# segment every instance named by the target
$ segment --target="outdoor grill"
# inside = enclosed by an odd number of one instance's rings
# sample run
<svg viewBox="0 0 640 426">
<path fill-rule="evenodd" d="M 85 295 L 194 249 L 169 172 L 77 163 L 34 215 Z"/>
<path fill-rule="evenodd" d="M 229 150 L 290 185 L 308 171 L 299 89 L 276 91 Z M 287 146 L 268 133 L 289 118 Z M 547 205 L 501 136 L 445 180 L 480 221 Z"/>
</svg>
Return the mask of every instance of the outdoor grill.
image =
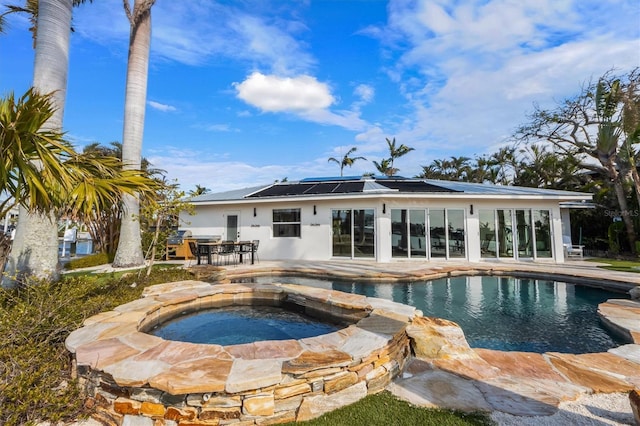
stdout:
<svg viewBox="0 0 640 426">
<path fill-rule="evenodd" d="M 180 245 L 184 243 L 184 240 L 192 237 L 192 232 L 188 230 L 178 230 L 171 234 L 168 239 L 167 242 L 168 245 Z"/>
<path fill-rule="evenodd" d="M 187 259 L 193 257 L 189 246 L 189 241 L 195 241 L 192 237 L 192 232 L 188 230 L 177 230 L 168 237 L 166 248 L 166 259 L 179 258 Z"/>
</svg>

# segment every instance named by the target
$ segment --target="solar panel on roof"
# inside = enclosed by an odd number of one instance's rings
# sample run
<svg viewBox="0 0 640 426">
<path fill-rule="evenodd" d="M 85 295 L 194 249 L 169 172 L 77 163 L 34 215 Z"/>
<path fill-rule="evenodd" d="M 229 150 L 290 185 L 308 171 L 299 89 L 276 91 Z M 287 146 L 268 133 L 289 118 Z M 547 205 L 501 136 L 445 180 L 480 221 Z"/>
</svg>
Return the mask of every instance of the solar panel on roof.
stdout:
<svg viewBox="0 0 640 426">
<path fill-rule="evenodd" d="M 362 192 L 364 185 L 364 181 L 357 181 L 355 182 L 322 182 L 312 183 L 314 182 L 302 183 L 282 184 L 274 185 L 261 191 L 251 194 L 249 198 L 305 195 L 312 195 L 338 193 L 353 193 Z"/>
<path fill-rule="evenodd" d="M 376 182 L 391 189 L 395 189 L 401 192 L 427 192 L 425 193 L 434 192 L 461 192 L 459 191 L 453 190 L 421 181 L 396 181 L 378 180 Z"/>
</svg>

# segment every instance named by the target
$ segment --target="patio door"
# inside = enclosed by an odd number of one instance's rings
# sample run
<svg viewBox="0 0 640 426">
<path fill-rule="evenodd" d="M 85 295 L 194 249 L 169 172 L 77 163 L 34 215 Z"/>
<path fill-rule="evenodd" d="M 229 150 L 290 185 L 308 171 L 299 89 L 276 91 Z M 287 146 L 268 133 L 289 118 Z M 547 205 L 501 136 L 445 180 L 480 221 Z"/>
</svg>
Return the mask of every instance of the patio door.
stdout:
<svg viewBox="0 0 640 426">
<path fill-rule="evenodd" d="M 226 222 L 225 235 L 223 238 L 225 240 L 237 241 L 239 238 L 239 213 L 236 211 L 230 211 L 225 214 L 226 218 Z"/>
<path fill-rule="evenodd" d="M 337 257 L 362 258 L 375 258 L 375 217 L 373 209 L 353 209 L 337 210 L 332 210 L 332 256 Z"/>
</svg>

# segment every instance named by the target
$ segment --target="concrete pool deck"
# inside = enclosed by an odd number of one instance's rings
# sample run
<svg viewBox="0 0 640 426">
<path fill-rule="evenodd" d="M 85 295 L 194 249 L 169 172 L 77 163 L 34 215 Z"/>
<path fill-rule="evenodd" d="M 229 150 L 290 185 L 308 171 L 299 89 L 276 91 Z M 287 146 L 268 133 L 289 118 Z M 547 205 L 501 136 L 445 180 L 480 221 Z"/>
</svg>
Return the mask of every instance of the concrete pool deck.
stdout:
<svg viewBox="0 0 640 426">
<path fill-rule="evenodd" d="M 397 378 L 386 388 L 397 396 L 417 405 L 469 410 L 500 412 L 520 416 L 549 416 L 557 412 L 562 402 L 571 401 L 592 393 L 623 393 L 640 388 L 640 302 L 626 300 L 601 304 L 599 312 L 604 320 L 628 332 L 633 342 L 603 353 L 575 355 L 571 354 L 508 352 L 469 348 L 465 341 L 461 343 L 455 326 L 443 321 L 442 327 L 434 329 L 430 337 L 435 346 L 421 349 L 405 368 L 403 376 Z M 365 261 L 332 261 L 322 262 L 300 261 L 262 261 L 254 265 L 225 266 L 226 280 L 258 275 L 273 275 L 276 283 L 278 275 L 300 274 L 343 279 L 355 279 L 375 281 L 416 281 L 456 275 L 481 274 L 501 274 L 551 278 L 607 288 L 624 292 L 640 284 L 640 274 L 617 272 L 597 268 L 597 264 L 585 261 L 570 261 L 561 265 L 545 263 L 511 262 L 404 262 L 380 263 Z"/>
</svg>

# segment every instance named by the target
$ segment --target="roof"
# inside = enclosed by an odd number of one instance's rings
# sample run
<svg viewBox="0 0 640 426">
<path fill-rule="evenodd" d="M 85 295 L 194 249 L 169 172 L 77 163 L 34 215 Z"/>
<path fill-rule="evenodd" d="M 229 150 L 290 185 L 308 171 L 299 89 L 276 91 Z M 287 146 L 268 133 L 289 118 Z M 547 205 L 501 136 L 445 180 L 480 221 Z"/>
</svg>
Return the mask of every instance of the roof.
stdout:
<svg viewBox="0 0 640 426">
<path fill-rule="evenodd" d="M 340 195 L 382 195 L 387 194 L 395 196 L 402 194 L 416 195 L 421 194 L 455 195 L 494 196 L 517 196 L 538 198 L 542 197 L 560 199 L 591 199 L 591 194 L 577 192 L 499 185 L 398 177 L 351 177 L 333 177 L 307 178 L 299 181 L 283 182 L 217 193 L 205 194 L 191 199 L 195 203 L 216 202 L 220 201 L 261 200 L 308 197 L 328 197 Z"/>
</svg>

